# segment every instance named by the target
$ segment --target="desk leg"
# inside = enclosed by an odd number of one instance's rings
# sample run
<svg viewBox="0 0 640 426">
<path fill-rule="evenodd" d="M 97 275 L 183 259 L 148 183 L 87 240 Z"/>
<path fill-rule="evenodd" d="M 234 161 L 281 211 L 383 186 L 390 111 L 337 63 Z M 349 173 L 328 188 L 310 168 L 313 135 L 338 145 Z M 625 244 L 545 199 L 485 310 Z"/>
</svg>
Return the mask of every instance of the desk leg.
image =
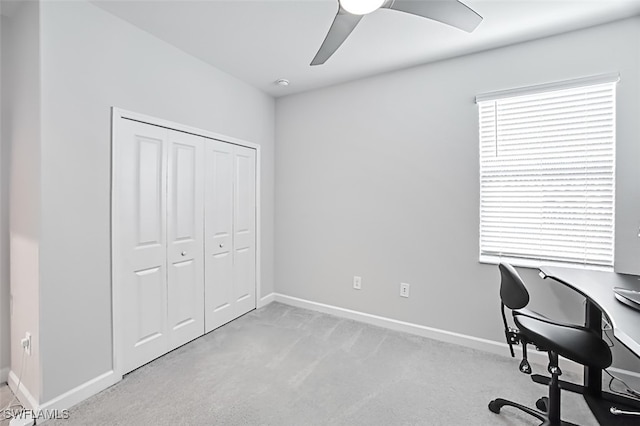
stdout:
<svg viewBox="0 0 640 426">
<path fill-rule="evenodd" d="M 586 366 L 584 368 L 584 393 L 596 397 L 600 397 L 602 390 L 602 371 L 597 368 L 593 368 Z M 587 298 L 586 304 L 585 321 L 585 326 L 595 332 L 602 338 L 602 314 L 598 307 Z"/>
</svg>

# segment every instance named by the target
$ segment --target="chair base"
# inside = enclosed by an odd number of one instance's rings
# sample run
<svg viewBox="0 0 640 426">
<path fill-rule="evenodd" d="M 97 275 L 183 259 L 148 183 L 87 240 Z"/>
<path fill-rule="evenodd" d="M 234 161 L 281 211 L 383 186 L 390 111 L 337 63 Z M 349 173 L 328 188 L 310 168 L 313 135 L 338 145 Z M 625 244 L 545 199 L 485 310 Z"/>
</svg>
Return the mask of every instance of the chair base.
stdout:
<svg viewBox="0 0 640 426">
<path fill-rule="evenodd" d="M 580 426 L 569 422 L 562 421 L 558 422 L 553 422 L 549 420 L 546 413 L 541 411 L 536 410 L 518 403 L 500 398 L 491 401 L 488 406 L 489 410 L 497 414 L 499 413 L 501 408 L 505 406 L 508 406 L 516 408 L 532 416 L 537 418 L 542 421 L 541 426 Z"/>
</svg>

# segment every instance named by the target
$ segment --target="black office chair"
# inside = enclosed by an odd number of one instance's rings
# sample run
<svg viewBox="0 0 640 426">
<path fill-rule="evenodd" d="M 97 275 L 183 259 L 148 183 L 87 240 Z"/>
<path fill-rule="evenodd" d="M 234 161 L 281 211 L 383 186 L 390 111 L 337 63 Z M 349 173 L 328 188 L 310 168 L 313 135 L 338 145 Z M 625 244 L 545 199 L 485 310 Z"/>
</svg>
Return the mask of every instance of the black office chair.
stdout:
<svg viewBox="0 0 640 426">
<path fill-rule="evenodd" d="M 531 368 L 527 359 L 527 344 L 533 344 L 540 350 L 548 352 L 549 360 L 548 370 L 551 375 L 548 387 L 548 397 L 542 397 L 536 402 L 537 410 L 500 398 L 492 400 L 489 404 L 489 410 L 498 414 L 503 406 L 510 406 L 521 410 L 541 420 L 543 426 L 571 426 L 571 423 L 561 421 L 560 410 L 560 394 L 559 377 L 562 373 L 558 365 L 558 355 L 583 365 L 587 365 L 602 369 L 609 367 L 612 361 L 611 351 L 606 342 L 596 333 L 582 326 L 556 322 L 525 308 L 529 302 L 529 294 L 521 278 L 515 269 L 510 264 L 502 263 L 499 266 L 501 277 L 500 291 L 502 315 L 505 328 L 505 334 L 512 356 L 514 357 L 513 344 L 523 344 L 523 359 L 520 365 L 520 372 L 531 374 Z M 513 320 L 518 329 L 509 328 L 505 313 L 505 306 L 512 310 Z"/>
</svg>

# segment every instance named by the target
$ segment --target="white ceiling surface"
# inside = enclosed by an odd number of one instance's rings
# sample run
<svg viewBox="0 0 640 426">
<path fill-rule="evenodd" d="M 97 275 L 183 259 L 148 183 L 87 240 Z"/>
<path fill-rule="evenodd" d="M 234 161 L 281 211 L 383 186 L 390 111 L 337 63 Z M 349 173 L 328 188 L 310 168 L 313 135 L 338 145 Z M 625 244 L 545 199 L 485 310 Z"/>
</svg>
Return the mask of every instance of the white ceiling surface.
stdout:
<svg viewBox="0 0 640 426">
<path fill-rule="evenodd" d="M 365 17 L 347 40 L 325 64 L 313 67 L 309 64 L 323 41 L 338 9 L 338 0 L 215 0 L 201 1 L 179 0 L 149 0 L 139 1 L 95 0 L 94 4 L 194 56 L 276 97 L 321 87 L 392 70 L 403 68 L 530 39 L 537 38 L 640 14 L 640 0 L 462 0 L 485 19 L 472 34 L 426 19 L 391 10 L 379 10 Z M 281 78 L 291 80 L 288 88 L 277 86 L 275 81 Z"/>
</svg>

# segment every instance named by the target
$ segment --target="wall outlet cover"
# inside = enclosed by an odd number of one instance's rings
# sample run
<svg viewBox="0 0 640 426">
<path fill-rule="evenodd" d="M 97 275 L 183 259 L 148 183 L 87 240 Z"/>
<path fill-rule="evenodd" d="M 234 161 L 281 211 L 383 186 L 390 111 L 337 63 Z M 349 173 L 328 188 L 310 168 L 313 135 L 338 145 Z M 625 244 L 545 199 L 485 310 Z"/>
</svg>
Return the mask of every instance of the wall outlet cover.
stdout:
<svg viewBox="0 0 640 426">
<path fill-rule="evenodd" d="M 400 286 L 400 296 L 403 297 L 408 298 L 409 296 L 410 284 L 406 283 L 401 283 Z"/>
<path fill-rule="evenodd" d="M 354 276 L 353 279 L 353 288 L 356 289 L 360 290 L 361 288 L 362 278 L 359 276 Z"/>
</svg>

